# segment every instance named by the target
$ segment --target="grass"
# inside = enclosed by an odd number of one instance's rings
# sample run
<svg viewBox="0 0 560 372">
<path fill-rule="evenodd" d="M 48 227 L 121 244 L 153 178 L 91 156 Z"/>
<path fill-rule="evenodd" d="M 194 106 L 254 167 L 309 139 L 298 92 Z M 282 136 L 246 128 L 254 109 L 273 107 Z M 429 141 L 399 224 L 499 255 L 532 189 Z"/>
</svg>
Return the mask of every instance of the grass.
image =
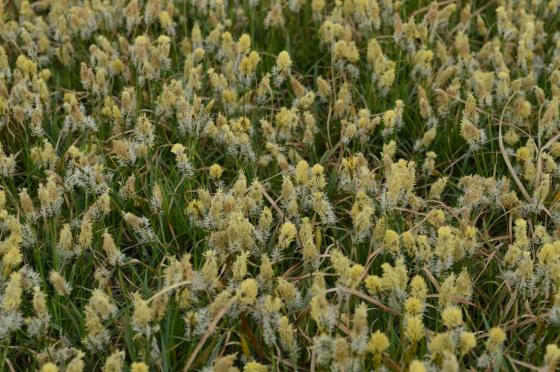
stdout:
<svg viewBox="0 0 560 372">
<path fill-rule="evenodd" d="M 457 370 L 557 370 L 560 292 L 559 182 L 560 132 L 557 35 L 559 18 L 556 3 L 383 1 L 349 2 L 292 1 L 226 2 L 149 1 L 92 3 L 71 0 L 68 4 L 53 2 L 5 2 L 0 17 L 0 185 L 5 201 L 0 203 L 0 365 L 3 370 L 77 371 L 268 370 L 423 370 Z M 394 79 L 383 93 L 367 45 L 375 37 L 387 61 L 394 61 Z M 297 121 L 284 137 L 277 116 L 283 107 L 293 110 Z M 291 57 L 290 71 L 278 85 L 278 54 L 285 50 Z M 424 325 L 420 341 L 407 339 L 408 323 L 416 315 Z M 194 172 L 184 173 L 171 147 L 181 143 Z M 102 238 L 108 232 L 124 259 L 114 265 Z M 426 75 L 416 73 L 421 63 L 415 53 L 423 49 L 434 52 Z M 441 313 L 454 307 L 461 309 L 461 326 L 451 328 Z M 241 60 L 255 50 L 261 59 L 244 79 Z M 71 253 L 61 246 L 63 224 L 72 226 Z M 420 275 L 428 293 L 414 296 L 410 280 Z M 299 230 L 286 243 L 280 233 L 288 220 Z M 468 37 L 469 53 L 462 57 L 455 41 L 462 33 Z M 275 5 L 281 5 L 283 25 L 268 25 Z M 61 284 L 49 278 L 56 270 L 73 290 L 62 295 Z M 371 129 L 360 128 L 359 111 L 367 108 Z M 380 329 L 388 343 L 378 351 L 373 333 Z M 354 44 L 361 56 L 355 62 L 341 44 Z M 317 78 L 325 78 L 332 92 L 322 98 Z M 493 72 L 489 87 L 476 80 L 479 72 Z M 442 177 L 448 178 L 443 192 L 434 194 L 431 187 Z M 412 173 L 399 174 L 399 159 L 414 165 Z M 244 33 L 251 37 L 249 51 L 236 46 Z M 443 84 L 435 81 L 451 65 L 456 70 Z M 316 95 L 307 106 L 297 86 Z M 493 327 L 506 332 L 493 348 Z M 464 347 L 459 340 L 473 334 L 477 344 Z M 151 39 L 145 52 L 136 38 L 143 34 Z M 224 170 L 220 177 L 212 177 L 209 170 L 216 163 Z M 398 233 L 397 248 L 387 240 L 389 229 Z M 134 109 L 127 105 L 124 90 L 133 91 Z M 96 129 L 88 128 L 80 116 L 92 117 Z M 425 133 L 435 126 L 435 139 L 422 141 Z M 125 219 L 125 212 L 144 219 L 141 223 Z M 393 112 L 403 122 L 394 126 L 388 119 Z M 159 35 L 169 36 L 169 54 L 165 49 Z M 82 63 L 95 77 L 88 85 Z M 326 28 L 333 27 L 333 42 L 326 41 Z M 484 103 L 483 88 L 488 89 L 493 102 Z M 417 299 L 423 308 L 419 313 L 409 307 Z M 140 17 L 128 28 L 137 4 Z M 364 132 L 347 137 L 350 125 Z M 478 119 L 467 105 L 471 93 Z M 428 102 L 420 102 L 419 88 L 425 89 Z M 139 126 L 141 114 L 148 118 L 148 128 Z M 61 58 L 62 48 L 72 48 L 68 59 Z M 267 259 L 271 259 L 272 275 L 265 276 Z M 398 99 L 405 105 L 402 114 L 395 112 Z M 50 194 L 40 191 L 49 183 L 55 186 Z M 346 103 L 341 101 L 344 86 L 350 94 Z M 33 131 L 35 113 L 42 131 Z M 397 14 L 405 26 L 399 37 Z M 505 9 L 505 19 L 496 16 L 499 6 Z M 304 217 L 310 220 L 310 233 L 305 233 Z M 102 308 L 103 300 L 114 306 L 114 311 Z M 498 73 L 508 72 L 504 87 Z M 473 124 L 472 132 L 465 130 L 465 119 Z M 299 174 L 303 161 L 310 168 Z M 124 151 L 114 143 L 125 140 Z M 379 278 L 380 289 L 369 285 Z M 238 124 L 246 116 L 248 128 Z M 520 137 L 513 142 L 506 131 Z M 361 3 L 369 13 L 360 14 Z"/>
</svg>

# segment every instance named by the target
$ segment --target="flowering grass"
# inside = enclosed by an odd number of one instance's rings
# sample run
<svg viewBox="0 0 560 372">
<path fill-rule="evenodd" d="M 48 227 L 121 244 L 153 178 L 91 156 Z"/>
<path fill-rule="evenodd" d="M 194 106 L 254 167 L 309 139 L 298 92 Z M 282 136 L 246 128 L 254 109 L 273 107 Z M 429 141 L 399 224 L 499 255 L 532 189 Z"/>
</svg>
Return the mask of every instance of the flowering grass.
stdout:
<svg viewBox="0 0 560 372">
<path fill-rule="evenodd" d="M 43 372 L 114 371 L 361 371 L 558 370 L 560 333 L 560 2 L 556 0 L 420 1 L 368 0 L 38 0 L 0 1 L 0 369 L 8 371 L 38 370 Z"/>
</svg>

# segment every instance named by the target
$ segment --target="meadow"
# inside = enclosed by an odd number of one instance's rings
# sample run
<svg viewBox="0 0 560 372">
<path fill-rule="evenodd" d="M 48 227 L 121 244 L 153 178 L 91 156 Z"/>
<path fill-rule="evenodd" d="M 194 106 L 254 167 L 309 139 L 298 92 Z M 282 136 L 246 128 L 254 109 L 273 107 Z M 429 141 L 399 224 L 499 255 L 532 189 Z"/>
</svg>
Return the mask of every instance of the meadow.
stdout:
<svg viewBox="0 0 560 372">
<path fill-rule="evenodd" d="M 0 370 L 53 372 L 182 371 L 229 372 L 301 371 L 557 371 L 560 357 L 560 1 L 554 0 L 149 0 L 0 0 Z"/>
</svg>

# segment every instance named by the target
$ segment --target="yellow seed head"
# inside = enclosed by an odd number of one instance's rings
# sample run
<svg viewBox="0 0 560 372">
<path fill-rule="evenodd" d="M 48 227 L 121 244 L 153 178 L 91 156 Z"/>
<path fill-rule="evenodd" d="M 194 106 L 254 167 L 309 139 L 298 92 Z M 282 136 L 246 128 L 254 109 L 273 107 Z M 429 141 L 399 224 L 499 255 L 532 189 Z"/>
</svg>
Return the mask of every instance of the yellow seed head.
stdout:
<svg viewBox="0 0 560 372">
<path fill-rule="evenodd" d="M 506 339 L 506 334 L 502 329 L 498 327 L 493 327 L 495 328 L 490 329 L 486 343 L 486 347 L 488 351 L 493 352 L 497 352 L 501 347 L 505 341 Z"/>
<path fill-rule="evenodd" d="M 369 348 L 372 353 L 383 353 L 390 345 L 388 337 L 385 334 L 378 330 L 371 334 L 370 339 L 368 344 Z"/>
</svg>

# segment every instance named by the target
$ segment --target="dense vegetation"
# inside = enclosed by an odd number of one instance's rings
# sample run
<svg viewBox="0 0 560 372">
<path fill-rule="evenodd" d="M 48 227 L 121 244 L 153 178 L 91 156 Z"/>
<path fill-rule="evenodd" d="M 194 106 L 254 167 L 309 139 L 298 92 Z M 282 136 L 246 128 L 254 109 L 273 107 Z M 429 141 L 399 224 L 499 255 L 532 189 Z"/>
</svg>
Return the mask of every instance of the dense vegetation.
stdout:
<svg viewBox="0 0 560 372">
<path fill-rule="evenodd" d="M 559 0 L 414 1 L 369 0 L 0 0 L 0 365 L 3 370 L 39 370 L 43 372 L 185 370 L 260 372 L 270 370 L 365 371 L 556 370 L 560 354 L 560 6 Z"/>
</svg>

